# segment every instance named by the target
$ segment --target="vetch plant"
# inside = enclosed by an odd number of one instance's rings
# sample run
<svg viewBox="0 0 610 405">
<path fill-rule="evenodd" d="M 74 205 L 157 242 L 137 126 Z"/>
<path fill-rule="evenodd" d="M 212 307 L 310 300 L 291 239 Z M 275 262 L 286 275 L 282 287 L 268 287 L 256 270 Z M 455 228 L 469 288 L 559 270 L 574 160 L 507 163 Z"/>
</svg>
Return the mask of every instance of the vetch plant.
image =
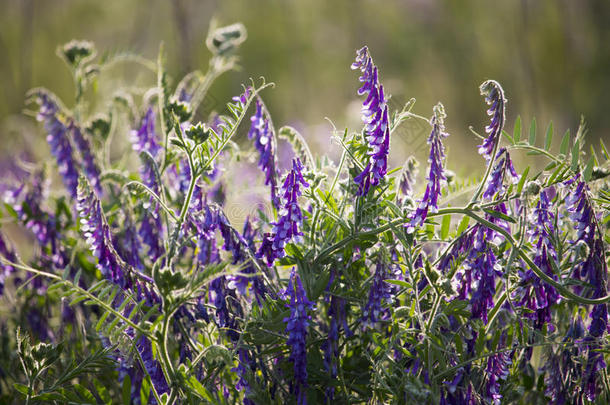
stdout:
<svg viewBox="0 0 610 405">
<path fill-rule="evenodd" d="M 263 99 L 271 85 L 260 78 L 246 83 L 220 114 L 211 114 L 209 90 L 216 78 L 237 66 L 236 52 L 247 36 L 244 26 L 237 24 L 211 30 L 206 43 L 212 54 L 207 72 L 193 71 L 173 85 L 166 71 L 163 47 L 156 62 L 129 53 L 99 58 L 92 43 L 74 40 L 59 49 L 76 82 L 74 104 L 61 101 L 48 90 L 35 89 L 29 92 L 48 145 L 49 159 L 22 163 L 27 178 L 5 175 L 0 236 L 0 377 L 1 403 L 248 404 L 401 403 L 480 404 L 519 403 L 608 403 L 610 399 L 608 368 L 608 228 L 610 221 L 610 156 L 604 144 L 586 149 L 584 122 L 573 137 L 568 131 L 555 150 L 551 123 L 542 142 L 533 120 L 526 140 L 519 116 L 510 134 L 506 127 L 510 113 L 507 93 L 496 80 L 485 81 L 480 87 L 489 115 L 478 151 L 483 177 L 459 178 L 447 167 L 446 124 L 452 115 L 438 102 L 430 119 L 413 112 L 413 101 L 395 112 L 367 46 L 357 51 L 352 68 L 359 70 L 363 126 L 329 134 L 343 147 L 339 162 L 311 154 L 304 135 L 290 127 L 276 128 Z M 90 112 L 89 85 L 118 63 L 133 63 L 156 74 L 145 92 L 121 87 L 108 102 L 103 114 Z M 389 167 L 392 132 L 409 119 L 429 127 L 427 164 L 405 156 L 405 167 Z M 270 210 L 233 219 L 226 200 L 237 193 L 267 201 Z M 264 192 L 238 188 L 234 183 L 244 164 Z M 536 156 L 534 164 L 523 169 L 512 160 L 521 154 Z M 289 162 L 281 162 L 278 142 L 287 142 L 293 150 Z M 17 243 L 19 232 L 32 244 Z"/>
</svg>

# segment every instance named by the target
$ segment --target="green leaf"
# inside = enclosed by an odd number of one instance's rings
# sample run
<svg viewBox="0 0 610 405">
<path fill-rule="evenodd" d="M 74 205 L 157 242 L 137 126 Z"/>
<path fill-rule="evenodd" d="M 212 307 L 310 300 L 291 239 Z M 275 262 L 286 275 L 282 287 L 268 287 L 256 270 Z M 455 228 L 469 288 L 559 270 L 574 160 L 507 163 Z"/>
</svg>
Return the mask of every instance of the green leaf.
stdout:
<svg viewBox="0 0 610 405">
<path fill-rule="evenodd" d="M 29 391 L 29 387 L 23 384 L 18 383 L 14 383 L 13 386 L 16 390 L 25 396 L 27 396 Z"/>
<path fill-rule="evenodd" d="M 572 148 L 571 157 L 571 169 L 573 172 L 577 172 L 579 167 L 579 152 L 580 154 L 579 142 L 577 139 Z"/>
<path fill-rule="evenodd" d="M 449 232 L 451 221 L 451 215 L 446 215 L 442 218 L 440 234 L 441 239 L 447 239 Z"/>
<path fill-rule="evenodd" d="M 96 404 L 96 400 L 92 393 L 87 388 L 80 384 L 77 383 L 73 385 L 74 388 L 80 395 L 83 398 L 91 404 Z"/>
<path fill-rule="evenodd" d="M 553 125 L 552 121 L 551 121 L 548 126 L 545 139 L 545 150 L 549 150 L 551 146 L 553 135 Z"/>
<path fill-rule="evenodd" d="M 458 226 L 457 231 L 457 235 L 459 235 L 463 233 L 467 228 L 470 220 L 470 217 L 466 216 L 464 216 L 461 220 Z"/>
<path fill-rule="evenodd" d="M 517 194 L 521 194 L 523 188 L 529 172 L 530 168 L 529 165 L 524 171 L 517 185 L 517 189 L 516 192 Z"/>
<path fill-rule="evenodd" d="M 515 121 L 513 132 L 513 137 L 514 143 L 518 143 L 520 141 L 522 133 L 521 122 L 521 117 L 519 116 L 518 115 Z"/>
<path fill-rule="evenodd" d="M 384 281 L 390 284 L 396 285 L 400 287 L 406 288 L 410 288 L 412 287 L 411 284 L 405 281 L 396 279 L 386 279 Z"/>
<path fill-rule="evenodd" d="M 583 172 L 583 177 L 586 182 L 590 181 L 594 165 L 594 158 L 592 157 L 590 157 L 585 168 Z"/>
<path fill-rule="evenodd" d="M 121 186 L 130 180 L 128 176 L 122 172 L 118 170 L 108 170 L 103 172 L 100 176 L 100 182 L 102 183 L 109 182 L 113 182 Z"/>
<path fill-rule="evenodd" d="M 125 375 L 122 386 L 122 400 L 124 405 L 130 405 L 131 401 L 131 380 L 129 376 L 130 375 Z"/>
<path fill-rule="evenodd" d="M 111 404 L 112 400 L 108 392 L 107 388 L 103 386 L 101 382 L 97 379 L 93 379 L 93 383 L 97 391 L 98 396 L 100 397 L 105 404 Z"/>
<path fill-rule="evenodd" d="M 566 156 L 569 150 L 570 137 L 570 133 L 569 129 L 568 129 L 563 136 L 560 148 L 560 153 Z"/>
<path fill-rule="evenodd" d="M 506 221 L 512 223 L 516 223 L 516 220 L 509 216 L 498 211 L 491 209 L 486 208 L 482 210 L 492 216 Z"/>
<path fill-rule="evenodd" d="M 610 160 L 610 155 L 606 146 L 602 139 L 600 139 L 600 146 L 602 150 L 602 153 L 603 155 L 606 160 Z"/>
<path fill-rule="evenodd" d="M 537 119 L 533 118 L 530 126 L 529 135 L 529 144 L 531 145 L 535 145 L 536 137 L 536 120 Z"/>
<path fill-rule="evenodd" d="M 149 400 L 149 398 L 151 391 L 151 386 L 150 377 L 147 375 L 143 378 L 140 391 L 140 401 L 141 405 L 147 405 Z"/>
</svg>

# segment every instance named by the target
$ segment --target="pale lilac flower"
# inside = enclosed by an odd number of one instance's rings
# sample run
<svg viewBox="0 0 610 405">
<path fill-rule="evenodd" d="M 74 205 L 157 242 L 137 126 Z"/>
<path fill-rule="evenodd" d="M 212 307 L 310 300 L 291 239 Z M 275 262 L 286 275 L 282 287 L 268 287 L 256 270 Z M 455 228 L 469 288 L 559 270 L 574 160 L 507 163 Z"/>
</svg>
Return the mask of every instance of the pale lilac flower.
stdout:
<svg viewBox="0 0 610 405">
<path fill-rule="evenodd" d="M 478 148 L 480 154 L 482 154 L 487 160 L 491 160 L 494 149 L 499 140 L 505 121 L 505 107 L 506 101 L 503 90 L 499 83 L 493 80 L 487 80 L 480 87 L 481 95 L 485 96 L 485 101 L 490 107 L 487 112 L 488 115 L 492 117 L 490 124 L 484 129 L 488 136 Z"/>
<path fill-rule="evenodd" d="M 444 120 L 446 116 L 443 105 L 439 102 L 434 108 L 434 114 L 430 121 L 431 126 L 433 128 L 428 139 L 428 144 L 430 144 L 430 153 L 429 158 L 430 168 L 428 178 L 428 183 L 423 198 L 419 201 L 419 205 L 412 215 L 408 224 L 406 224 L 408 232 L 413 232 L 416 227 L 421 227 L 425 220 L 429 211 L 434 212 L 438 211 L 438 200 L 441 194 L 441 186 L 446 180 L 443 167 L 443 161 L 445 157 L 442 138 L 449 136 L 445 131 Z"/>
</svg>

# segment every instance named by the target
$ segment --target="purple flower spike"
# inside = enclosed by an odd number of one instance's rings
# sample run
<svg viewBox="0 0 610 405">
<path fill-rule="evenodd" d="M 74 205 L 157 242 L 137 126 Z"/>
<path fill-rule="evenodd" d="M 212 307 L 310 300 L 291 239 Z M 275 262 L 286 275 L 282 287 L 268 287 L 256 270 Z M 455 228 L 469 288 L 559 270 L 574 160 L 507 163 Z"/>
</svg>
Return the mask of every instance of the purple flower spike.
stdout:
<svg viewBox="0 0 610 405">
<path fill-rule="evenodd" d="M 96 161 L 91 149 L 89 141 L 84 136 L 80 128 L 76 125 L 74 121 L 71 121 L 68 127 L 68 129 L 72 135 L 72 137 L 81 156 L 85 172 L 90 183 L 97 193 L 101 195 L 102 191 L 99 175 L 100 177 L 100 171 L 96 163 Z"/>
<path fill-rule="evenodd" d="M 509 352 L 502 352 L 490 357 L 487 364 L 486 373 L 488 377 L 487 390 L 487 395 L 494 405 L 500 405 L 502 397 L 500 393 L 500 380 L 506 380 L 509 374 L 508 368 L 512 362 L 512 354 Z"/>
<path fill-rule="evenodd" d="M 277 222 L 273 223 L 273 233 L 265 235 L 263 242 L 257 254 L 259 258 L 264 256 L 270 267 L 277 258 L 285 257 L 284 248 L 286 244 L 299 237 L 303 233 L 299 230 L 302 220 L 302 211 L 298 204 L 298 198 L 301 194 L 301 186 L 305 187 L 309 187 L 302 174 L 303 166 L 299 158 L 294 158 L 292 169 L 287 176 L 280 191 L 280 195 L 282 208 L 279 213 L 280 218 Z"/>
<path fill-rule="evenodd" d="M 37 95 L 38 104 L 41 106 L 37 117 L 38 121 L 42 121 L 47 132 L 47 141 L 51 147 L 51 152 L 57 161 L 58 167 L 64 183 L 72 198 L 77 197 L 78 176 L 76 163 L 73 154 L 72 146 L 67 135 L 67 128 L 58 118 L 59 107 L 49 94 L 41 92 Z"/>
<path fill-rule="evenodd" d="M 434 114 L 430 121 L 430 123 L 433 129 L 428 139 L 428 144 L 431 146 L 429 159 L 430 167 L 428 178 L 428 182 L 423 199 L 419 201 L 419 205 L 406 226 L 409 233 L 413 232 L 415 228 L 423 225 L 429 211 L 436 212 L 438 209 L 438 200 L 441 194 L 441 189 L 442 183 L 446 181 L 443 166 L 443 161 L 445 157 L 443 144 L 441 140 L 449 135 L 445 131 L 444 120 L 446 116 L 443 105 L 439 102 L 434 108 Z"/>
<path fill-rule="evenodd" d="M 607 294 L 607 267 L 605 257 L 604 244 L 601 233 L 598 231 L 596 215 L 587 194 L 589 189 L 583 180 L 577 175 L 564 183 L 567 185 L 571 185 L 574 189 L 566 199 L 566 204 L 576 231 L 576 238 L 573 242 L 575 250 L 573 264 L 572 277 L 586 282 L 589 286 L 589 294 L 596 298 L 601 298 Z M 588 333 L 584 340 L 588 348 L 588 356 L 583 374 L 584 390 L 586 396 L 589 401 L 595 401 L 598 391 L 597 377 L 599 370 L 606 367 L 602 353 L 598 350 L 602 348 L 604 336 L 608 329 L 608 309 L 606 304 L 594 305 L 589 315 L 591 322 L 588 328 Z"/>
<path fill-rule="evenodd" d="M 314 307 L 314 303 L 308 300 L 300 279 L 294 268 L 292 269 L 290 281 L 285 293 L 289 301 L 287 305 L 290 309 L 290 316 L 283 320 L 286 324 L 286 331 L 289 336 L 287 343 L 291 348 L 290 360 L 294 363 L 294 377 L 291 387 L 291 392 L 296 396 L 298 405 L 307 405 L 305 388 L 307 387 L 307 355 L 306 342 L 309 322 L 311 318 L 306 312 Z"/>
<path fill-rule="evenodd" d="M 496 276 L 501 275 L 500 267 L 490 245 L 491 241 L 495 239 L 495 231 L 481 225 L 475 225 L 469 232 L 473 235 L 464 239 L 464 241 L 469 241 L 473 244 L 466 247 L 465 253 L 467 256 L 463 265 L 464 269 L 457 272 L 456 277 L 457 285 L 456 287 L 458 294 L 456 299 L 467 300 L 470 295 L 469 301 L 471 306 L 472 318 L 477 318 L 487 322 L 487 316 L 488 312 L 494 305 L 493 298 L 496 291 Z"/>
<path fill-rule="evenodd" d="M 148 247 L 148 254 L 153 262 L 163 255 L 163 248 L 160 235 L 162 231 L 163 227 L 158 205 L 152 197 L 142 206 L 147 210 L 143 213 L 138 233 L 141 239 Z M 132 131 L 131 138 L 134 151 L 139 153 L 146 152 L 150 154 L 153 158 L 157 157 L 161 149 L 156 138 L 155 131 L 155 117 L 153 109 L 149 108 L 146 113 L 142 118 L 140 129 Z M 161 188 L 155 173 L 152 163 L 148 160 L 142 158 L 142 165 L 140 168 L 140 175 L 143 183 L 158 195 L 161 193 Z"/>
<path fill-rule="evenodd" d="M 265 185 L 271 186 L 271 200 L 275 207 L 279 209 L 279 201 L 277 195 L 277 173 L 275 157 L 275 147 L 272 130 L 268 119 L 264 117 L 262 103 L 257 98 L 256 105 L 256 112 L 251 118 L 251 127 L 248 133 L 248 139 L 254 139 L 255 148 L 259 151 L 260 155 L 258 165 L 265 175 Z"/>
<path fill-rule="evenodd" d="M 381 262 L 379 262 L 376 267 L 369 293 L 369 297 L 362 314 L 363 324 L 366 327 L 374 327 L 377 322 L 387 318 L 387 311 L 383 308 L 383 304 L 392 299 L 392 286 L 384 281 L 390 276 L 385 264 Z"/>
<path fill-rule="evenodd" d="M 505 191 L 504 181 L 507 175 L 509 176 L 513 184 L 518 182 L 520 178 L 514 167 L 509 154 L 506 148 L 501 148 L 496 155 L 495 159 L 496 163 L 486 183 L 487 186 L 482 197 L 490 199 L 497 194 Z"/>
<path fill-rule="evenodd" d="M 503 90 L 499 83 L 493 80 L 488 80 L 481 84 L 480 89 L 481 95 L 485 96 L 485 101 L 490 107 L 486 113 L 492 117 L 491 122 L 484 130 L 489 135 L 478 148 L 479 154 L 482 154 L 487 160 L 491 160 L 496 145 L 499 141 L 499 138 L 505 122 L 505 109 L 506 101 Z"/>
<path fill-rule="evenodd" d="M 535 247 L 534 263 L 548 275 L 557 281 L 551 262 L 557 260 L 557 254 L 551 240 L 551 236 L 554 230 L 555 217 L 552 211 L 552 206 L 547 195 L 547 192 L 543 190 L 540 194 L 540 199 L 530 217 L 530 222 L 534 224 L 534 228 L 530 231 L 529 240 Z M 518 290 L 517 294 L 523 296 L 518 303 L 532 310 L 524 315 L 534 320 L 534 327 L 540 329 L 546 323 L 551 323 L 551 306 L 560 301 L 560 296 L 554 287 L 543 281 L 529 269 L 522 276 L 523 287 Z"/>
<path fill-rule="evenodd" d="M 378 70 L 374 63 L 366 46 L 357 51 L 356 61 L 351 65 L 351 69 L 358 69 L 363 73 L 358 80 L 364 84 L 358 91 L 359 95 L 368 94 L 363 104 L 362 111 L 362 118 L 365 124 L 366 136 L 369 146 L 367 167 L 353 180 L 359 185 L 358 194 L 362 196 L 367 194 L 371 185 L 376 187 L 387 172 L 387 158 L 389 151 L 389 139 L 390 135 L 388 115 L 388 109 L 383 88 L 378 79 Z"/>
<path fill-rule="evenodd" d="M 17 257 L 13 249 L 6 240 L 0 231 L 0 257 L 14 263 L 17 262 Z M 4 295 L 3 294 L 5 278 L 15 271 L 14 267 L 0 260 L 0 296 Z"/>
<path fill-rule="evenodd" d="M 161 148 L 156 138 L 155 131 L 155 115 L 151 106 L 142 118 L 140 128 L 131 132 L 131 139 L 134 151 L 139 153 L 145 151 L 151 154 L 155 158 L 156 158 Z"/>
<path fill-rule="evenodd" d="M 125 272 L 126 265 L 119 256 L 113 247 L 109 225 L 107 224 L 103 214 L 100 201 L 84 179 L 79 183 L 78 192 L 77 209 L 81 218 L 81 228 L 88 244 L 93 254 L 98 260 L 98 267 L 104 277 L 124 288 L 131 288 L 131 283 Z"/>
</svg>

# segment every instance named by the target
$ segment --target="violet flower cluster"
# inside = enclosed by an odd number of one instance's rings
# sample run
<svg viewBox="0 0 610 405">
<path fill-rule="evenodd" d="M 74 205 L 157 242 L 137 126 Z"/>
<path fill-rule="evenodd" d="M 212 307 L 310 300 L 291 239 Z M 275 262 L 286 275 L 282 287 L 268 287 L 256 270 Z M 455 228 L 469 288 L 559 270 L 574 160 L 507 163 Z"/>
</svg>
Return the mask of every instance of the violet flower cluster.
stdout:
<svg viewBox="0 0 610 405">
<path fill-rule="evenodd" d="M 272 129 L 268 118 L 264 117 L 264 111 L 262 102 L 256 99 L 256 112 L 251 118 L 251 126 L 248 134 L 248 138 L 254 141 L 254 145 L 260 155 L 258 165 L 265 175 L 265 184 L 271 187 L 271 200 L 275 207 L 279 209 L 279 200 L 277 194 L 277 180 L 276 157 L 275 146 Z"/>
<path fill-rule="evenodd" d="M 367 94 L 367 99 L 363 102 L 362 113 L 362 118 L 365 124 L 366 138 L 368 142 L 368 162 L 365 168 L 354 180 L 358 185 L 358 194 L 362 196 L 368 194 L 370 186 L 377 186 L 387 173 L 387 159 L 389 151 L 390 133 L 388 114 L 388 110 L 383 87 L 378 80 L 378 69 L 374 64 L 366 46 L 357 51 L 356 61 L 351 65 L 351 69 L 358 69 L 363 73 L 358 80 L 364 84 L 358 91 L 359 95 Z"/>
<path fill-rule="evenodd" d="M 91 185 L 100 196 L 102 193 L 102 189 L 100 181 L 100 170 L 96 162 L 96 160 L 92 152 L 90 144 L 83 134 L 80 128 L 72 120 L 68 126 L 68 129 L 81 156 L 85 173 Z"/>
<path fill-rule="evenodd" d="M 86 182 L 86 180 L 82 180 L 78 188 L 77 208 L 80 218 L 81 229 L 84 235 L 94 257 L 98 258 L 98 267 L 104 277 L 124 288 L 131 288 L 131 281 L 125 270 L 125 264 L 113 247 L 110 228 L 105 219 L 102 210 L 100 201 Z"/>
<path fill-rule="evenodd" d="M 387 310 L 382 306 L 391 300 L 392 296 L 392 286 L 385 281 L 386 279 L 391 278 L 386 264 L 381 261 L 377 263 L 371 286 L 367 302 L 362 312 L 363 327 L 374 327 L 378 322 L 387 318 Z"/>
<path fill-rule="evenodd" d="M 289 283 L 285 293 L 289 301 L 286 305 L 290 308 L 290 316 L 285 318 L 286 330 L 289 336 L 287 343 L 291 350 L 290 359 L 294 366 L 294 377 L 291 386 L 291 393 L 295 395 L 298 405 L 306 405 L 307 401 L 305 388 L 307 387 L 307 351 L 306 344 L 309 322 L 312 318 L 306 313 L 314 307 L 314 303 L 308 300 L 300 278 L 293 268 Z"/>
<path fill-rule="evenodd" d="M 51 147 L 51 152 L 56 159 L 59 171 L 65 185 L 72 198 L 76 198 L 77 192 L 78 180 L 77 163 L 74 158 L 72 147 L 68 134 L 68 129 L 58 118 L 59 107 L 49 94 L 40 91 L 37 95 L 37 99 L 40 109 L 37 118 L 40 121 L 44 122 L 44 127 L 47 132 L 47 141 Z"/>
<path fill-rule="evenodd" d="M 415 228 L 423 225 L 429 211 L 436 212 L 438 209 L 438 200 L 441 194 L 441 186 L 446 180 L 443 167 L 443 161 L 445 157 L 442 138 L 449 136 L 445 130 L 444 120 L 446 116 L 443 105 L 439 102 L 434 108 L 434 114 L 429 122 L 433 128 L 427 141 L 430 146 L 430 153 L 429 158 L 430 168 L 428 176 L 428 183 L 423 198 L 419 201 L 419 205 L 412 215 L 407 225 L 407 232 L 413 232 Z"/>
<path fill-rule="evenodd" d="M 298 204 L 298 198 L 301 194 L 301 187 L 309 187 L 309 183 L 307 183 L 302 174 L 303 166 L 299 158 L 294 158 L 292 168 L 286 178 L 280 191 L 280 195 L 282 208 L 279 213 L 279 221 L 272 223 L 273 229 L 272 234 L 265 234 L 263 242 L 257 254 L 258 257 L 264 257 L 270 267 L 276 259 L 284 257 L 285 253 L 284 249 L 285 245 L 303 234 L 299 229 L 302 221 L 302 211 Z"/>
<path fill-rule="evenodd" d="M 572 277 L 586 282 L 590 286 L 592 298 L 599 298 L 607 295 L 607 268 L 605 251 L 602 237 L 598 231 L 597 218 L 587 195 L 588 189 L 587 184 L 577 175 L 565 183 L 574 189 L 566 199 L 566 205 L 572 221 L 576 230 L 575 249 Z M 588 346 L 588 356 L 583 375 L 585 395 L 589 401 L 594 401 L 598 393 L 597 378 L 599 371 L 607 367 L 601 350 L 603 344 L 602 339 L 608 330 L 608 311 L 607 304 L 594 305 L 589 315 L 591 319 L 587 334 L 584 340 Z"/>
<path fill-rule="evenodd" d="M 43 171 L 37 171 L 31 175 L 28 182 L 21 185 L 6 192 L 5 197 L 5 202 L 11 206 L 15 211 L 20 222 L 29 230 L 33 233 L 41 249 L 41 256 L 39 260 L 41 264 L 50 265 L 59 270 L 63 270 L 67 262 L 67 258 L 65 250 L 60 242 L 61 236 L 57 229 L 57 220 L 54 214 L 49 212 L 43 207 L 43 203 L 47 196 L 48 182 L 45 180 Z"/>
<path fill-rule="evenodd" d="M 480 89 L 481 95 L 485 96 L 485 101 L 490 107 L 486 113 L 492 117 L 491 123 L 484 129 L 488 136 L 478 148 L 479 154 L 483 155 L 488 161 L 492 158 L 500 138 L 501 132 L 503 128 L 505 119 L 505 109 L 506 101 L 503 90 L 499 83 L 493 80 L 488 80 L 481 84 Z"/>
<path fill-rule="evenodd" d="M 145 202 L 143 206 L 145 210 L 142 215 L 140 226 L 138 233 L 141 239 L 148 248 L 148 254 L 152 262 L 154 262 L 163 255 L 164 250 L 161 241 L 161 233 L 163 226 L 158 206 L 151 196 L 149 201 Z M 153 159 L 157 158 L 161 148 L 156 138 L 155 131 L 155 117 L 153 109 L 149 108 L 146 113 L 142 118 L 140 128 L 131 132 L 131 139 L 134 150 L 139 153 L 146 152 L 150 154 Z M 157 180 L 155 175 L 154 168 L 148 160 L 142 158 L 142 165 L 140 169 L 140 173 L 143 183 L 158 195 L 160 194 L 160 185 Z M 154 209 L 147 209 L 152 205 Z"/>
<path fill-rule="evenodd" d="M 513 165 L 509 152 L 505 148 L 501 148 L 496 154 L 495 160 L 495 166 L 491 172 L 486 184 L 486 188 L 483 194 L 483 198 L 492 199 L 497 194 L 503 193 L 506 189 L 504 182 L 508 176 L 512 183 L 517 183 L 520 178 Z"/>
<path fill-rule="evenodd" d="M 557 280 L 557 276 L 553 269 L 552 262 L 557 262 L 557 254 L 552 241 L 552 236 L 555 231 L 555 218 L 547 189 L 540 192 L 538 203 L 530 217 L 530 222 L 535 225 L 529 234 L 529 240 L 535 248 L 534 263 L 550 277 Z M 516 295 L 521 297 L 517 303 L 531 311 L 526 311 L 525 316 L 533 320 L 535 328 L 540 329 L 545 324 L 551 325 L 551 307 L 560 301 L 560 296 L 554 287 L 540 279 L 531 269 L 527 269 L 522 275 L 521 286 Z"/>
</svg>

